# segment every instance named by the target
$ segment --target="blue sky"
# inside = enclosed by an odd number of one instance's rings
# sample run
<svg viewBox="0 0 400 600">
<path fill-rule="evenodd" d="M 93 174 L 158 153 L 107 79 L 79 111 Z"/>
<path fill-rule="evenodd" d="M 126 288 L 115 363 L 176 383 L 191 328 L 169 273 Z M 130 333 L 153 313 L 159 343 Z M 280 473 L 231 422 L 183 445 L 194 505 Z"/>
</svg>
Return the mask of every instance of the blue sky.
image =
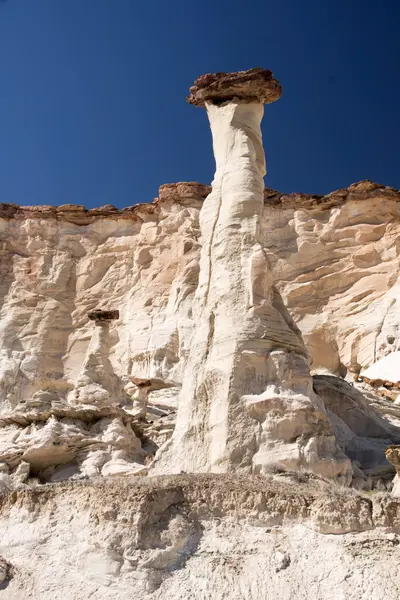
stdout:
<svg viewBox="0 0 400 600">
<path fill-rule="evenodd" d="M 195 77 L 206 72 L 239 70 L 259 66 L 272 69 L 284 88 L 281 100 L 266 107 L 263 128 L 268 170 L 265 185 L 286 192 L 299 191 L 323 194 L 365 178 L 400 188 L 400 101 L 400 0 L 203 0 L 199 2 L 177 0 L 0 0 L 0 201 L 27 204 L 79 203 L 91 207 L 111 203 L 119 207 L 153 200 L 161 183 L 191 180 L 210 183 L 214 167 L 208 123 L 204 110 L 187 105 L 184 98 Z"/>
</svg>

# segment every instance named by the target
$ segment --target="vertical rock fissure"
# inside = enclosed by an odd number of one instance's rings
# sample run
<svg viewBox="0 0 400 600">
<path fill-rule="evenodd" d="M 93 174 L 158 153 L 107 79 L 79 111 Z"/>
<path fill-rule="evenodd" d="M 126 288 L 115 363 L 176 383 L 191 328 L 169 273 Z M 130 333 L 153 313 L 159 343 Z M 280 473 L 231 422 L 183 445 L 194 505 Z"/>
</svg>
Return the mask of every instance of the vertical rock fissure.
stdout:
<svg viewBox="0 0 400 600">
<path fill-rule="evenodd" d="M 203 308 L 207 303 L 211 284 L 212 270 L 212 264 L 213 244 L 216 230 L 218 226 L 219 222 L 220 215 L 222 202 L 222 190 L 225 173 L 227 162 L 227 158 L 226 158 L 223 169 L 217 202 L 217 208 L 216 217 L 214 223 L 212 227 L 208 249 L 208 259 L 209 257 L 208 266 L 208 277 L 206 293 L 205 294 Z M 228 156 L 228 139 L 226 142 L 226 156 Z"/>
</svg>

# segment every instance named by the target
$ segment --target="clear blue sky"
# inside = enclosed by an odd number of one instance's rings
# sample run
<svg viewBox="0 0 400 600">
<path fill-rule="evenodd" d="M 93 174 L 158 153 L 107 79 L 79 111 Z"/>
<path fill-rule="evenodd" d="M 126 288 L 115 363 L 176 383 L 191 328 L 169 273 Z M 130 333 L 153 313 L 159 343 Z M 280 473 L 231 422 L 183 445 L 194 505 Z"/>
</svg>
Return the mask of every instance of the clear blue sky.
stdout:
<svg viewBox="0 0 400 600">
<path fill-rule="evenodd" d="M 204 110 L 187 105 L 184 98 L 195 77 L 206 72 L 241 70 L 259 66 L 272 69 L 284 88 L 282 99 L 266 108 L 263 129 L 268 168 L 266 185 L 286 192 L 299 191 L 323 194 L 364 178 L 400 188 L 400 0 L 201 0 L 17 0 L 0 0 L 0 201 L 27 204 L 81 203 L 91 207 L 111 203 L 119 207 L 153 200 L 161 183 L 190 180 L 210 183 L 213 173 L 211 138 Z"/>
</svg>

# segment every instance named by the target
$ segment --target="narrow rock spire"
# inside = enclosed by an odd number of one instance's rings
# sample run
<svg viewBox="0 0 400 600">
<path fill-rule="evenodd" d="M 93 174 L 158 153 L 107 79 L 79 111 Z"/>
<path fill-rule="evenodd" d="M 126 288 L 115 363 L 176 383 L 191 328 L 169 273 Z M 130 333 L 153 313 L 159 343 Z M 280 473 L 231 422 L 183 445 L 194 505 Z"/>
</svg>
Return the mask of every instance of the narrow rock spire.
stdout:
<svg viewBox="0 0 400 600">
<path fill-rule="evenodd" d="M 78 377 L 74 384 L 74 389 L 69 393 L 68 398 L 69 403 L 100 407 L 114 405 L 126 405 L 130 404 L 130 399 L 124 389 L 125 382 L 115 373 L 110 358 L 110 347 L 112 343 L 110 336 L 110 326 L 113 321 L 119 319 L 119 310 L 109 310 L 95 309 L 87 313 L 88 318 L 94 323 L 91 339 Z"/>
<path fill-rule="evenodd" d="M 278 468 L 295 469 L 303 467 L 329 477 L 337 477 L 346 482 L 350 482 L 352 472 L 350 462 L 337 446 L 322 401 L 313 391 L 307 354 L 302 338 L 273 283 L 273 275 L 264 246 L 260 227 L 263 207 L 265 160 L 260 127 L 265 104 L 275 101 L 281 96 L 281 86 L 270 71 L 254 69 L 242 72 L 209 74 L 198 78 L 190 90 L 189 103 L 206 108 L 211 128 L 216 169 L 211 192 L 204 202 L 200 215 L 202 245 L 199 282 L 193 305 L 194 331 L 184 375 L 175 431 L 168 447 L 161 450 L 154 464 L 154 473 L 184 472 L 228 472 L 263 473 Z"/>
</svg>

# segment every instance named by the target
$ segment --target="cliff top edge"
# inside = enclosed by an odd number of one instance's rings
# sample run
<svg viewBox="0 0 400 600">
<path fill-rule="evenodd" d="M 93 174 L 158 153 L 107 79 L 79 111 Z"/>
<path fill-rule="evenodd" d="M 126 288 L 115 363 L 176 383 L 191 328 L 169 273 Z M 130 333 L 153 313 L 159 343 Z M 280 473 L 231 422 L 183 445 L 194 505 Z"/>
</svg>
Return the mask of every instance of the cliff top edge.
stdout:
<svg viewBox="0 0 400 600">
<path fill-rule="evenodd" d="M 180 182 L 161 185 L 159 189 L 159 197 L 148 203 L 140 203 L 120 209 L 110 204 L 88 210 L 85 206 L 76 204 L 23 206 L 15 204 L 0 203 L 0 218 L 5 220 L 31 218 L 64 220 L 79 224 L 86 225 L 100 218 L 119 218 L 144 220 L 147 216 L 158 213 L 163 205 L 167 208 L 170 204 L 178 204 L 184 206 L 200 206 L 211 190 L 211 186 L 205 185 L 195 182 Z M 326 209 L 342 205 L 350 200 L 361 201 L 375 197 L 390 198 L 400 202 L 400 191 L 395 188 L 374 183 L 368 179 L 355 183 L 346 188 L 334 191 L 324 196 L 299 193 L 282 194 L 278 191 L 268 188 L 264 189 L 264 204 L 277 209 L 301 208 L 308 209 Z"/>
</svg>

